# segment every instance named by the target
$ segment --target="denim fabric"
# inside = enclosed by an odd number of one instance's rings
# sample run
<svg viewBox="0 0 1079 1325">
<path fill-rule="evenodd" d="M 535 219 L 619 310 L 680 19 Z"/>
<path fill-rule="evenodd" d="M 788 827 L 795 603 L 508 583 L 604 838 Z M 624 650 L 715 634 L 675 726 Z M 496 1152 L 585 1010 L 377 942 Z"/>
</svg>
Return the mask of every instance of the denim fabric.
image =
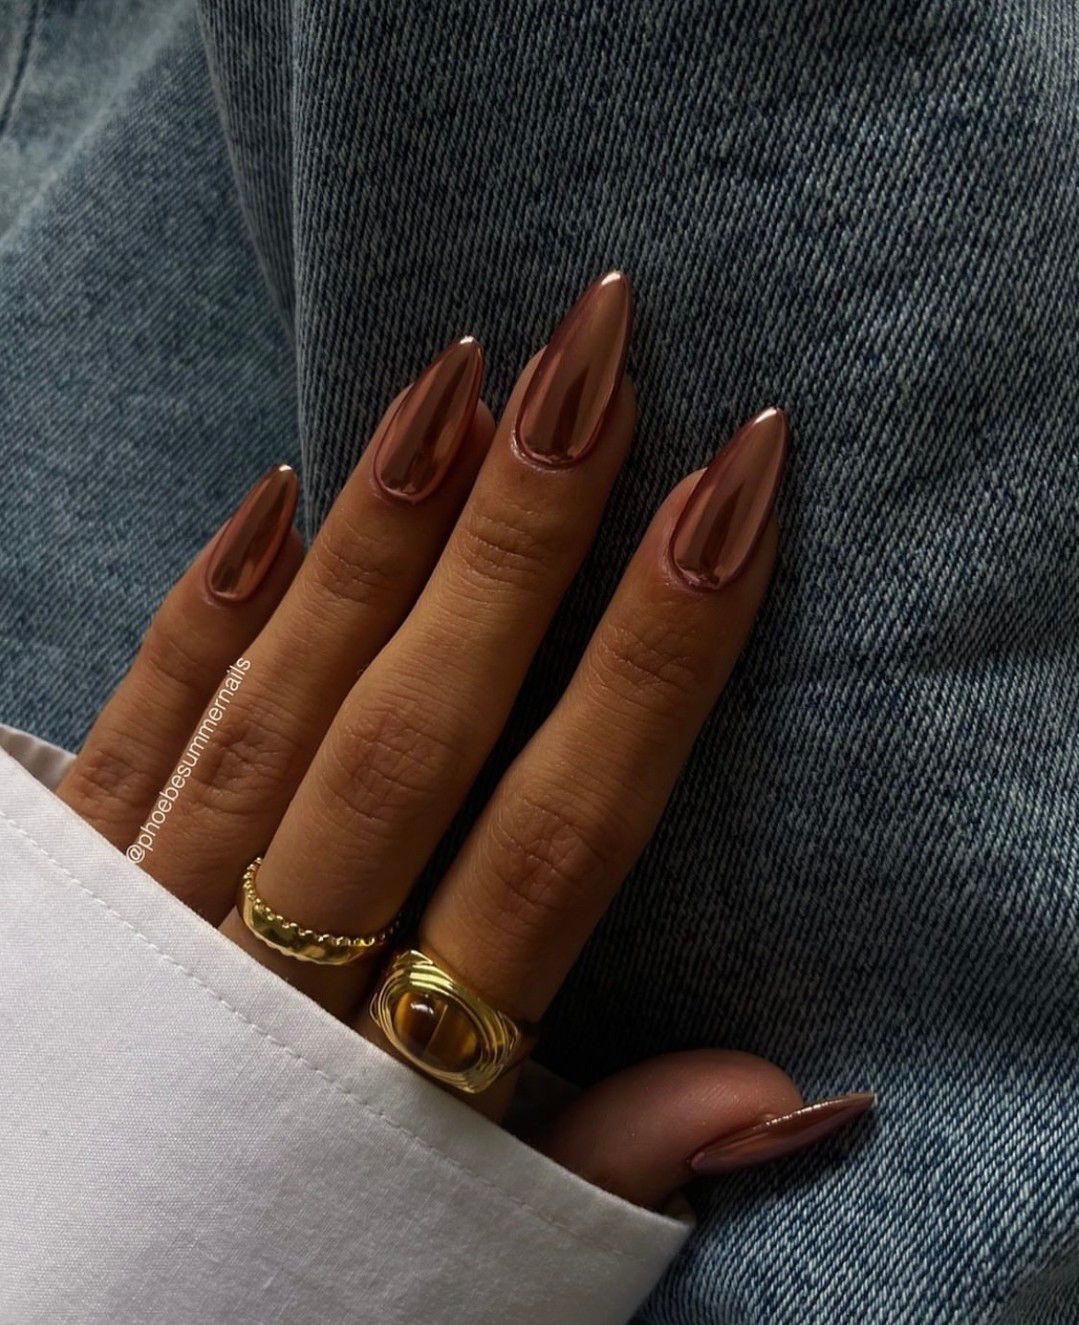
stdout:
<svg viewBox="0 0 1079 1325">
<path fill-rule="evenodd" d="M 50 135 L 49 97 L 88 106 L 86 126 L 26 185 L 0 242 L 0 434 L 15 482 L 4 486 L 2 718 L 77 743 L 163 589 L 265 461 L 301 446 L 309 530 L 323 515 L 385 403 L 449 337 L 471 331 L 489 346 L 492 406 L 578 289 L 606 266 L 623 265 L 639 290 L 632 366 L 642 401 L 639 435 L 595 550 L 544 646 L 503 742 L 429 873 L 436 878 L 502 768 L 553 704 L 655 504 L 753 409 L 776 401 L 794 416 L 795 454 L 781 504 L 782 561 L 752 644 L 677 788 L 661 828 L 555 1005 L 542 1057 L 579 1081 L 665 1048 L 723 1042 L 775 1058 L 813 1095 L 870 1085 L 881 1095 L 876 1121 L 814 1153 L 692 1190 L 701 1230 L 641 1314 L 652 1325 L 1006 1321 L 1032 1325 L 1079 1320 L 1076 887 L 1079 564 L 1076 525 L 1079 305 L 1079 10 L 1067 0 L 934 0 L 856 5 L 516 0 L 495 4 L 204 0 L 202 21 L 236 184 L 229 180 L 189 12 L 182 4 L 64 7 L 41 0 L 39 30 L 8 103 L 0 164 L 9 181 Z M 236 220 L 243 206 L 266 292 Z M 92 36 L 108 20 L 117 34 L 99 51 Z"/>
<path fill-rule="evenodd" d="M 260 467 L 297 457 L 294 384 L 285 335 L 271 310 L 245 231 L 214 105 L 194 11 L 164 0 L 101 0 L 73 5 L 44 0 L 0 0 L 0 33 L 8 44 L 0 61 L 0 445 L 6 478 L 0 485 L 0 712 L 9 720 L 73 748 L 124 671 L 157 602 L 198 547 L 212 535 Z"/>
</svg>

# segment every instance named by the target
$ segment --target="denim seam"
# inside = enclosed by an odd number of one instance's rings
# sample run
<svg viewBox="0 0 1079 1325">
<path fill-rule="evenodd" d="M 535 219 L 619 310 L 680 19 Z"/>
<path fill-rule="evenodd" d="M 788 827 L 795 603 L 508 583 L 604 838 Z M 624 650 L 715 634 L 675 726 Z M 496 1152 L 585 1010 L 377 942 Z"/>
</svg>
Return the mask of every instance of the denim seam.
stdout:
<svg viewBox="0 0 1079 1325">
<path fill-rule="evenodd" d="M 34 846 L 42 857 L 89 898 L 151 949 L 162 961 L 176 968 L 247 1028 L 298 1062 L 353 1104 L 408 1137 L 424 1150 L 470 1179 L 489 1189 L 536 1220 L 586 1246 L 591 1245 L 600 1252 L 633 1262 L 635 1258 L 626 1250 L 583 1236 L 581 1232 L 552 1218 L 443 1152 L 402 1123 L 398 1122 L 357 1095 L 333 1076 L 249 1018 L 191 970 L 162 949 L 61 863 L 24 827 L 4 811 L 0 810 L 0 819 Z"/>
<path fill-rule="evenodd" d="M 19 92 L 24 82 L 37 29 L 37 22 L 42 0 L 29 0 L 29 10 L 11 84 L 0 108 L 0 139 L 5 134 L 8 128 Z"/>
</svg>

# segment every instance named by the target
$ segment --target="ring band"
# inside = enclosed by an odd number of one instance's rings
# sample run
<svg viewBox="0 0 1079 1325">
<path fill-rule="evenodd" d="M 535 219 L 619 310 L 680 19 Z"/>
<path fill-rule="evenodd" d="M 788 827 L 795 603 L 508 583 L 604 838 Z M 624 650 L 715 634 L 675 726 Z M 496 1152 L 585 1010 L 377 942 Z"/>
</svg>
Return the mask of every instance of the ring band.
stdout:
<svg viewBox="0 0 1079 1325">
<path fill-rule="evenodd" d="M 371 1001 L 371 1015 L 397 1053 L 426 1075 L 469 1094 L 484 1091 L 529 1053 L 536 1039 L 536 1027 L 514 1020 L 495 1008 L 440 967 L 428 954 L 415 949 L 402 949 L 391 960 Z"/>
<path fill-rule="evenodd" d="M 349 964 L 367 957 L 387 944 L 398 927 L 398 917 L 380 930 L 370 934 L 357 936 L 344 936 L 322 933 L 299 925 L 276 912 L 259 896 L 255 888 L 255 880 L 263 857 L 256 857 L 248 866 L 243 875 L 237 901 L 237 908 L 244 923 L 253 934 L 269 947 L 299 961 L 335 966 Z"/>
</svg>

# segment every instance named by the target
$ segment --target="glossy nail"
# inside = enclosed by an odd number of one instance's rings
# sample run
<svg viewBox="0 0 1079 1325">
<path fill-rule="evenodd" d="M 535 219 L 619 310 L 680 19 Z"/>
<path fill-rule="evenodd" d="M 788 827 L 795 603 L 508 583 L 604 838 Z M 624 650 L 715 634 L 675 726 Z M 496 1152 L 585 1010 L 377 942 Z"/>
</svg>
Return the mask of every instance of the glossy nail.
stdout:
<svg viewBox="0 0 1079 1325">
<path fill-rule="evenodd" d="M 443 479 L 474 418 L 484 371 L 484 354 L 476 339 L 467 337 L 451 343 L 423 372 L 401 401 L 379 443 L 374 462 L 374 477 L 384 491 L 407 502 L 418 503 L 431 494 Z"/>
<path fill-rule="evenodd" d="M 256 483 L 216 539 L 206 566 L 205 581 L 208 592 L 221 602 L 242 602 L 254 595 L 275 560 L 290 530 L 298 501 L 299 481 L 289 465 L 278 465 Z"/>
<path fill-rule="evenodd" d="M 767 1120 L 719 1139 L 695 1152 L 689 1159 L 689 1166 L 697 1175 L 713 1175 L 741 1169 L 778 1158 L 802 1149 L 836 1131 L 871 1108 L 876 1097 L 870 1092 L 858 1092 L 827 1099 L 804 1107 L 789 1114 Z"/>
<path fill-rule="evenodd" d="M 718 589 L 732 580 L 745 568 L 767 524 L 784 471 L 789 441 L 789 423 L 784 411 L 770 407 L 748 421 L 710 463 L 691 494 L 677 522 L 670 544 L 671 560 L 683 579 L 695 588 Z"/>
<path fill-rule="evenodd" d="M 580 296 L 554 332 L 526 388 L 513 431 L 514 442 L 525 455 L 538 462 L 556 467 L 582 460 L 594 446 L 613 407 L 623 375 L 632 321 L 632 290 L 627 276 L 615 270 L 595 282 Z"/>
</svg>

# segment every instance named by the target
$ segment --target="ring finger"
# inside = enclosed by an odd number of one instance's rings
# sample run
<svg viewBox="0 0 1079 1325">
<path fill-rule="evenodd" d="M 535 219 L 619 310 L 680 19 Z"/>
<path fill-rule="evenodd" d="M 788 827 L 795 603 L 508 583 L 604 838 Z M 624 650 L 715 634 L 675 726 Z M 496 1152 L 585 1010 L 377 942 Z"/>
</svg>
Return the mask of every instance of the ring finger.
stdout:
<svg viewBox="0 0 1079 1325">
<path fill-rule="evenodd" d="M 787 451 L 787 422 L 781 411 L 767 410 L 745 425 L 704 474 L 686 480 L 672 493 L 655 518 L 560 703 L 502 780 L 420 921 L 421 948 L 494 1007 L 522 1022 L 539 1021 L 609 901 L 648 841 L 691 746 L 744 646 L 774 565 L 778 535 L 772 507 Z M 473 1102 L 497 1117 L 513 1087 L 510 1075 Z"/>
</svg>

